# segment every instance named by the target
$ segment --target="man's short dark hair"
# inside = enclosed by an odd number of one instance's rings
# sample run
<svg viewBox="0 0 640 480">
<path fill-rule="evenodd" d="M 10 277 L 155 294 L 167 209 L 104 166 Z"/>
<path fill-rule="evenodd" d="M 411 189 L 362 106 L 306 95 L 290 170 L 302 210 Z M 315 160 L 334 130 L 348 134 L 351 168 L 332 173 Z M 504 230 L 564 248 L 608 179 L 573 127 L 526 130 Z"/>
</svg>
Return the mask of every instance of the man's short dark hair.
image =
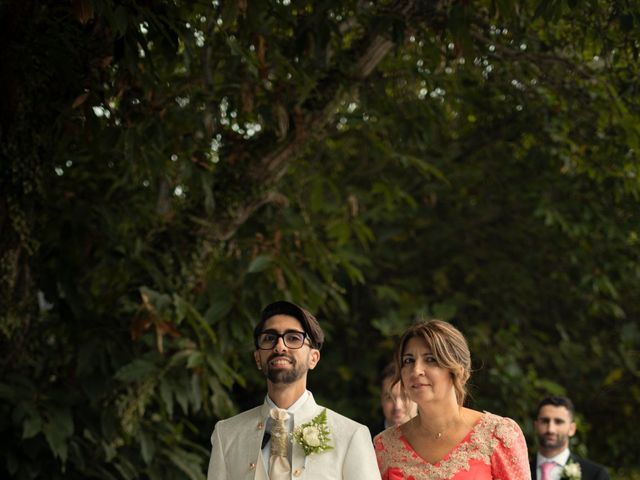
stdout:
<svg viewBox="0 0 640 480">
<path fill-rule="evenodd" d="M 298 320 L 307 336 L 312 347 L 318 350 L 320 350 L 324 342 L 324 334 L 316 318 L 309 312 L 303 308 L 297 305 L 287 301 L 277 301 L 268 305 L 262 310 L 260 322 L 256 326 L 254 330 L 254 339 L 257 343 L 257 337 L 263 330 L 265 322 L 270 318 L 276 315 L 288 315 Z"/>
<path fill-rule="evenodd" d="M 381 386 L 385 381 L 390 380 L 392 381 L 395 378 L 396 374 L 396 367 L 394 362 L 387 364 L 383 370 L 381 371 L 380 378 L 380 382 Z"/>
<path fill-rule="evenodd" d="M 573 421 L 575 410 L 574 405 L 572 401 L 568 397 L 562 396 L 548 396 L 543 398 L 538 405 L 536 412 L 536 418 L 538 417 L 540 412 L 541 408 L 547 405 L 551 405 L 557 407 L 565 407 L 569 412 L 571 418 Z"/>
</svg>

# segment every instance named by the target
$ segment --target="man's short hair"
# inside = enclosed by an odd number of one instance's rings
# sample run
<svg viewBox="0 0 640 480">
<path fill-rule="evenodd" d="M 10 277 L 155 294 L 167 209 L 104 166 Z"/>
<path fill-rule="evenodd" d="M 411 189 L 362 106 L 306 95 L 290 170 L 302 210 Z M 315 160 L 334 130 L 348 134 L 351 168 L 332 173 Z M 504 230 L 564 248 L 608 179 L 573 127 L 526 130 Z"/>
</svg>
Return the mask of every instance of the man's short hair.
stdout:
<svg viewBox="0 0 640 480">
<path fill-rule="evenodd" d="M 543 398 L 538 405 L 536 412 L 536 418 L 537 418 L 542 408 L 547 405 L 551 405 L 557 407 L 565 407 L 569 412 L 571 418 L 573 421 L 575 410 L 574 405 L 572 401 L 568 397 L 562 396 L 548 396 Z"/>
<path fill-rule="evenodd" d="M 256 326 L 254 330 L 254 339 L 257 343 L 257 338 L 263 330 L 265 322 L 270 318 L 276 315 L 288 315 L 298 320 L 307 336 L 312 347 L 318 350 L 320 350 L 324 342 L 324 334 L 316 318 L 309 312 L 303 308 L 297 305 L 287 301 L 277 301 L 266 306 L 262 311 L 260 321 Z"/>
<path fill-rule="evenodd" d="M 385 368 L 381 371 L 380 378 L 380 385 L 382 386 L 383 383 L 388 380 L 392 381 L 395 379 L 396 375 L 396 368 L 395 363 L 390 363 L 385 366 Z"/>
</svg>

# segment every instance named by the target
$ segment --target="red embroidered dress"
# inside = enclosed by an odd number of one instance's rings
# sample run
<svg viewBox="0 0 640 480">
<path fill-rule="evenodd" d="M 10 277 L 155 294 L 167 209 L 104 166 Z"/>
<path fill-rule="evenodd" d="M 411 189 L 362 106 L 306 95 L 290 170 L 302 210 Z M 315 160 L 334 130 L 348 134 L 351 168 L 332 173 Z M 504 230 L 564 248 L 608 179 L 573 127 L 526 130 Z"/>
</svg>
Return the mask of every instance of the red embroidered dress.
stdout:
<svg viewBox="0 0 640 480">
<path fill-rule="evenodd" d="M 434 464 L 427 462 L 416 453 L 403 436 L 399 427 L 389 428 L 375 437 L 374 441 L 378 464 L 383 480 L 531 480 L 530 470 L 526 442 L 519 426 L 511 419 L 485 412 L 471 430 L 458 445 L 441 460 Z"/>
</svg>

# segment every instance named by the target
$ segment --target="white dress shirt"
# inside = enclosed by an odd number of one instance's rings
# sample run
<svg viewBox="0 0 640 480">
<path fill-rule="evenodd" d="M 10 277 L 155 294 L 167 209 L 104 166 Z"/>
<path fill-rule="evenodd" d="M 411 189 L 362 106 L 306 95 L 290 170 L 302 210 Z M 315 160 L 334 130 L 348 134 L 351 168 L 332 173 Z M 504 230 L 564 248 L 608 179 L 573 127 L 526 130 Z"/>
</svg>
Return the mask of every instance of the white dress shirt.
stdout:
<svg viewBox="0 0 640 480">
<path fill-rule="evenodd" d="M 539 453 L 537 455 L 537 463 L 536 461 L 537 469 L 536 468 L 537 476 L 537 480 L 541 480 L 541 465 L 546 462 L 551 462 L 555 463 L 554 468 L 550 471 L 551 480 L 560 480 L 561 475 L 563 469 L 569 458 L 570 454 L 570 450 L 568 448 L 563 451 L 557 455 L 551 458 L 545 457 Z"/>
</svg>

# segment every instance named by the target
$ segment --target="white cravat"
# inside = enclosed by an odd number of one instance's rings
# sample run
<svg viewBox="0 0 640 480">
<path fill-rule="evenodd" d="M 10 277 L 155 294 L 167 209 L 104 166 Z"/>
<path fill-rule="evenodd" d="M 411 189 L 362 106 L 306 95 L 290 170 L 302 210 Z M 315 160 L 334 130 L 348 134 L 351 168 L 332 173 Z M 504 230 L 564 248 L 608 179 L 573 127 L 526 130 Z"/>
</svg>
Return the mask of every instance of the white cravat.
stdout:
<svg viewBox="0 0 640 480">
<path fill-rule="evenodd" d="M 273 420 L 271 432 L 271 444 L 269 464 L 269 480 L 286 480 L 291 478 L 291 468 L 289 460 L 289 449 L 290 445 L 288 423 L 289 415 L 286 410 L 277 408 L 272 408 L 270 412 L 270 416 Z"/>
<path fill-rule="evenodd" d="M 293 426 L 293 419 L 297 411 L 298 411 L 311 395 L 309 391 L 307 389 L 297 401 L 290 407 L 286 410 L 289 415 L 289 418 L 286 422 L 288 433 L 291 433 Z M 270 461 L 270 457 L 272 441 L 270 439 L 264 446 L 262 450 L 262 457 L 265 468 L 268 472 Z M 278 408 L 275 404 L 267 395 L 265 401 L 270 408 Z M 265 424 L 271 425 L 273 421 L 269 415 Z M 291 462 L 291 447 L 289 450 L 289 462 Z"/>
</svg>

